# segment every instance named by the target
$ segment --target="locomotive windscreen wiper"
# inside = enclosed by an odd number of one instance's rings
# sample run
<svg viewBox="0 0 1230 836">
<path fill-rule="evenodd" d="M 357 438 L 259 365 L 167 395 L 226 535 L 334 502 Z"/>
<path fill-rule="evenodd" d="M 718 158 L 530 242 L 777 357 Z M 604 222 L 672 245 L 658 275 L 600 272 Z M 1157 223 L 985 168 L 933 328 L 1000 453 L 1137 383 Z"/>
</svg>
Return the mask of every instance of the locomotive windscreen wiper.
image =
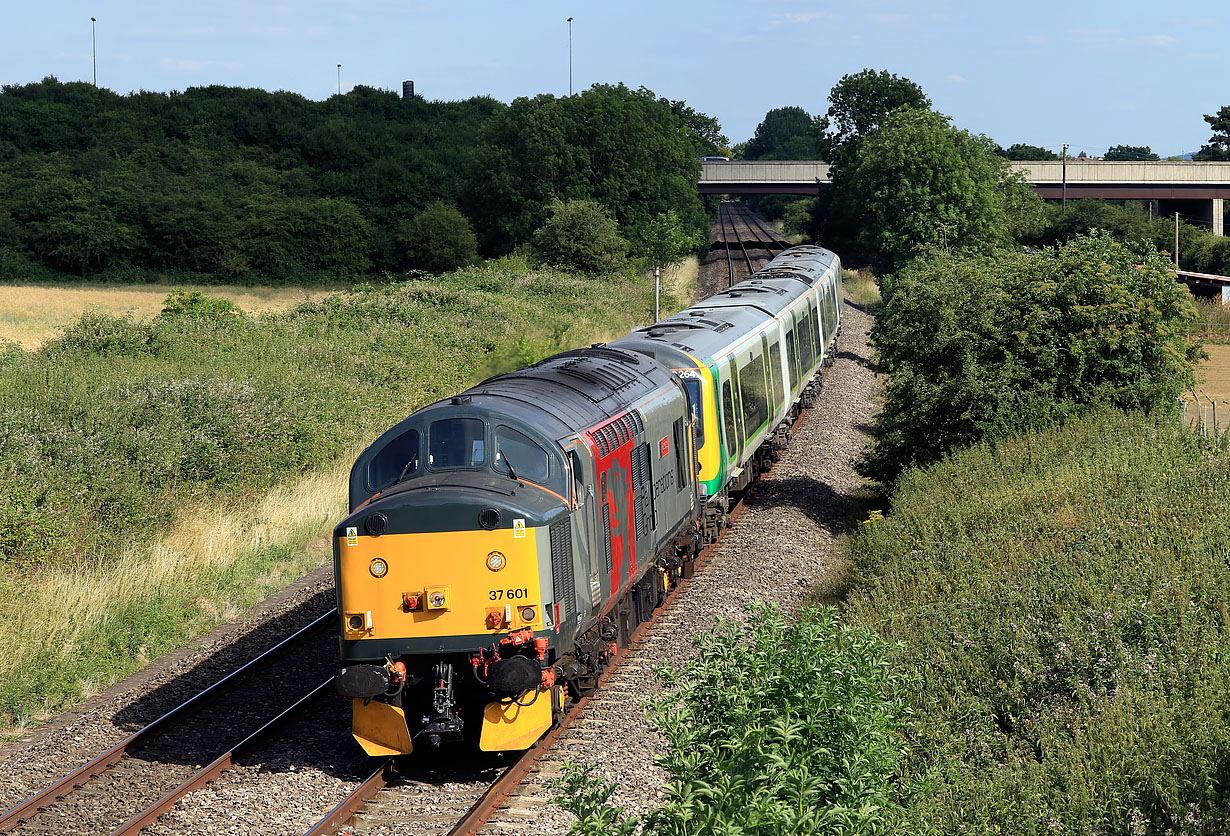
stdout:
<svg viewBox="0 0 1230 836">
<path fill-rule="evenodd" d="M 418 457 L 416 456 L 408 461 L 397 478 L 390 486 L 401 483 L 406 477 L 411 470 L 417 470 Z"/>
<path fill-rule="evenodd" d="M 515 480 L 519 479 L 518 478 L 516 472 L 508 456 L 504 455 L 502 458 L 504 463 L 508 469 L 511 478 Z"/>
</svg>

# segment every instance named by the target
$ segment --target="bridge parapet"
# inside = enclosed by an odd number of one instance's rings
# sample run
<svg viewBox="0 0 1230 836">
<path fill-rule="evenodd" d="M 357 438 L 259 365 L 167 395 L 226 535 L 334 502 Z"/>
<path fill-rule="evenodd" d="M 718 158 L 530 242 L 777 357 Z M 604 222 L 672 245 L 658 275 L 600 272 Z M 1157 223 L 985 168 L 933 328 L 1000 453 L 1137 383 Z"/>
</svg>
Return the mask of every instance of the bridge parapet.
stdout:
<svg viewBox="0 0 1230 836">
<path fill-rule="evenodd" d="M 1163 201 L 1161 212 L 1179 211 L 1212 228 L 1215 234 L 1222 234 L 1224 213 L 1222 200 L 1230 197 L 1230 162 L 1165 161 L 1137 162 L 1068 160 L 1065 173 L 1062 161 L 1012 162 L 1011 169 L 1020 173 L 1041 197 L 1052 199 L 1067 198 L 1141 199 Z M 831 183 L 829 164 L 818 161 L 716 161 L 703 163 L 697 190 L 703 194 L 818 194 L 821 185 Z"/>
</svg>

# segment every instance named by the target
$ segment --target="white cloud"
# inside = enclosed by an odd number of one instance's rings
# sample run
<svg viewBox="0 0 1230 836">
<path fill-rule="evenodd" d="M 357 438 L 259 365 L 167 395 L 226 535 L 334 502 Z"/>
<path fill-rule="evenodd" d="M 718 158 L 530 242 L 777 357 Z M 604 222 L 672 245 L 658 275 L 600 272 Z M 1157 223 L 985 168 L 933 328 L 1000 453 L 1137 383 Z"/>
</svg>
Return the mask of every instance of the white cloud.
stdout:
<svg viewBox="0 0 1230 836">
<path fill-rule="evenodd" d="M 956 74 L 952 74 L 947 76 L 947 80 L 950 82 L 963 84 L 969 82 L 966 78 L 960 75 Z"/>
<path fill-rule="evenodd" d="M 871 16 L 871 20 L 875 25 L 892 26 L 896 26 L 904 24 L 908 21 L 908 16 L 900 13 L 879 13 Z"/>
</svg>

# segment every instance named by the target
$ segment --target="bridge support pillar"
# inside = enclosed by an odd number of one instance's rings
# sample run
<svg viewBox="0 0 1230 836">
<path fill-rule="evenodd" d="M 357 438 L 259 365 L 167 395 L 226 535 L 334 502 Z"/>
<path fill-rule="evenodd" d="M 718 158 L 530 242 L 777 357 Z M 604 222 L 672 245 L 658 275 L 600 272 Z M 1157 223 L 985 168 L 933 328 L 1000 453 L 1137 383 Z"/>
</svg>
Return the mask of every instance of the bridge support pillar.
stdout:
<svg viewBox="0 0 1230 836">
<path fill-rule="evenodd" d="M 1224 205 L 1222 197 L 1211 199 L 1166 199 L 1158 201 L 1160 218 L 1172 218 L 1177 211 L 1183 220 L 1211 231 L 1218 236 L 1224 235 Z"/>
</svg>

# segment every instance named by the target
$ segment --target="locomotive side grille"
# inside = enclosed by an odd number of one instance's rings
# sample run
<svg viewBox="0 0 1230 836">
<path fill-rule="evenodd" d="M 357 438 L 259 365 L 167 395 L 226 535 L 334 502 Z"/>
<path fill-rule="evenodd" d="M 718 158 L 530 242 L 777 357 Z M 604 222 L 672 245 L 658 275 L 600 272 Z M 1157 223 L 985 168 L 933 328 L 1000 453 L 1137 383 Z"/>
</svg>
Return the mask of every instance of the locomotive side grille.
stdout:
<svg viewBox="0 0 1230 836">
<path fill-rule="evenodd" d="M 632 469 L 633 499 L 633 513 L 637 540 L 648 534 L 651 524 L 652 508 L 650 504 L 651 500 L 646 487 L 649 481 L 649 453 L 647 444 L 643 444 L 634 449 L 631 459 Z"/>
<path fill-rule="evenodd" d="M 604 503 L 602 507 L 603 509 L 604 547 L 606 571 L 609 575 L 613 570 L 613 560 L 611 540 L 610 503 Z"/>
<path fill-rule="evenodd" d="M 550 538 L 554 601 L 559 605 L 561 621 L 575 609 L 571 530 L 571 518 L 566 518 L 551 526 L 549 534 Z"/>
<path fill-rule="evenodd" d="M 611 449 L 604 433 L 600 430 L 596 430 L 590 433 L 590 437 L 594 440 L 602 457 L 610 455 Z"/>
</svg>

